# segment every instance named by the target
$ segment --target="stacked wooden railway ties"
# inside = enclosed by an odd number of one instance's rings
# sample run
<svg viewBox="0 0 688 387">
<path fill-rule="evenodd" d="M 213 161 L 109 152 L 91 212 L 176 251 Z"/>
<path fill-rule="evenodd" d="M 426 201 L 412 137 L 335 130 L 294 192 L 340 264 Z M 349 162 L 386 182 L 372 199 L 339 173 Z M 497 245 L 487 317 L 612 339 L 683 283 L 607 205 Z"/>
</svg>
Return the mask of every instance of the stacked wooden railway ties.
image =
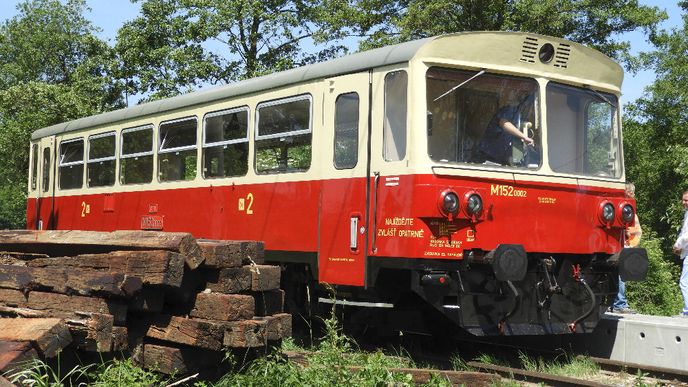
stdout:
<svg viewBox="0 0 688 387">
<path fill-rule="evenodd" d="M 138 365 L 165 373 L 179 374 L 216 367 L 228 349 L 266 348 L 291 334 L 291 315 L 283 313 L 284 293 L 280 288 L 280 266 L 265 265 L 262 242 L 195 240 L 190 234 L 144 231 L 93 232 L 89 231 L 21 231 L 0 231 L 0 375 L 32 357 L 52 358 L 62 351 L 94 352 L 130 355 Z"/>
</svg>

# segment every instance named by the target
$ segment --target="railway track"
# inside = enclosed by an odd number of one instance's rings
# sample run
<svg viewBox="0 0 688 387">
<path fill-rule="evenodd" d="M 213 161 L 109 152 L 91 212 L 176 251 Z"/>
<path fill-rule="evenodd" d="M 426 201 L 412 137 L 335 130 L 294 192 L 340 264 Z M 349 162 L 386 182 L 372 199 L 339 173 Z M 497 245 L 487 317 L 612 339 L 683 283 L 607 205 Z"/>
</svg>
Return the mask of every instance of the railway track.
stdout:
<svg viewBox="0 0 688 387">
<path fill-rule="evenodd" d="M 597 358 L 587 358 L 598 365 L 603 372 L 584 378 L 573 377 L 534 371 L 473 361 L 467 363 L 467 365 L 481 372 L 497 374 L 505 378 L 532 383 L 541 383 L 554 386 L 583 386 L 596 387 L 624 385 L 688 386 L 686 372 L 663 369 L 656 369 L 656 367 L 645 367 L 637 364 L 620 362 Z"/>
<path fill-rule="evenodd" d="M 498 345 L 484 342 L 480 343 L 475 342 L 467 343 L 455 342 L 451 345 L 447 344 L 441 349 L 431 344 L 437 351 L 425 351 L 418 348 L 407 353 L 413 360 L 415 364 L 423 364 L 425 367 L 411 368 L 388 368 L 388 372 L 408 374 L 417 385 L 427 383 L 432 377 L 443 379 L 453 385 L 498 385 L 504 381 L 513 380 L 529 385 L 568 386 L 607 386 L 630 385 L 688 386 L 688 371 L 677 370 L 587 356 L 569 354 L 566 358 L 572 361 L 588 362 L 591 372 L 584 372 L 585 376 L 572 376 L 566 371 L 541 372 L 541 366 L 533 367 L 533 364 L 542 364 L 561 363 L 562 351 L 546 350 L 540 348 L 532 350 L 516 345 Z M 460 370 L 452 370 L 452 357 L 457 355 L 447 349 L 451 347 L 461 350 L 465 367 Z M 529 358 L 537 360 L 526 367 L 522 360 L 523 355 Z M 305 365 L 305 355 L 300 355 L 296 361 Z M 493 358 L 495 364 L 489 360 L 479 361 L 471 359 L 488 359 Z M 290 361 L 294 361 L 294 354 L 286 356 Z M 357 367 L 348 367 L 352 371 L 357 371 Z M 487 355 L 481 358 L 478 354 Z"/>
<path fill-rule="evenodd" d="M 442 379 L 454 386 L 466 385 L 475 386 L 492 386 L 506 380 L 513 380 L 536 385 L 559 386 L 565 387 L 570 386 L 603 387 L 621 385 L 688 386 L 688 373 L 684 371 L 677 371 L 644 366 L 636 364 L 612 361 L 598 358 L 587 358 L 599 366 L 602 371 L 598 374 L 582 378 L 528 370 L 520 368 L 484 363 L 486 362 L 470 361 L 466 363 L 470 370 L 459 371 L 427 368 L 387 368 L 387 372 L 407 374 L 415 384 L 425 384 L 437 378 Z M 285 354 L 290 361 L 306 366 L 308 362 L 304 352 L 290 352 Z M 354 372 L 362 371 L 365 367 L 349 366 L 348 370 Z"/>
<path fill-rule="evenodd" d="M 468 385 L 473 386 L 488 386 L 497 385 L 506 380 L 511 380 L 538 385 L 569 387 L 568 386 L 602 387 L 624 385 L 686 386 L 688 386 L 688 372 L 652 367 L 648 367 L 637 364 L 614 361 L 606 359 L 588 357 L 586 359 L 595 363 L 602 370 L 597 374 L 582 378 L 537 371 L 476 361 L 470 361 L 466 363 L 469 369 L 461 371 L 427 368 L 386 368 L 389 373 L 400 373 L 410 375 L 413 382 L 418 385 L 427 383 L 438 378 L 442 379 L 454 386 Z M 304 352 L 289 352 L 284 355 L 291 361 L 307 367 L 309 362 Z M 353 366 L 347 366 L 348 370 L 354 372 L 362 371 L 365 367 Z"/>
<path fill-rule="evenodd" d="M 644 375 L 661 380 L 676 382 L 682 385 L 688 386 L 688 371 L 684 370 L 678 370 L 660 367 L 649 366 L 628 362 L 622 362 L 608 359 L 593 357 L 587 358 L 593 361 L 600 366 L 600 369 L 611 372 L 625 372 L 631 374 L 638 374 L 639 372 Z"/>
</svg>

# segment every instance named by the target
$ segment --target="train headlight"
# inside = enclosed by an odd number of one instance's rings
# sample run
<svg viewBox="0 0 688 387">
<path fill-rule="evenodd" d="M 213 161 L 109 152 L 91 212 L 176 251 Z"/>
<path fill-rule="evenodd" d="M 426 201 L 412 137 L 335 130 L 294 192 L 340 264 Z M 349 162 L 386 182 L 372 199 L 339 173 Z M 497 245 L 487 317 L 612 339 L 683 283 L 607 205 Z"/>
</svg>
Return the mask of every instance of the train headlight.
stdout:
<svg viewBox="0 0 688 387">
<path fill-rule="evenodd" d="M 603 222 L 608 223 L 612 222 L 614 218 L 615 212 L 614 206 L 611 203 L 607 202 L 602 205 L 600 215 Z"/>
<path fill-rule="evenodd" d="M 633 206 L 629 204 L 624 204 L 621 208 L 621 219 L 623 223 L 631 223 L 634 219 L 635 214 Z"/>
<path fill-rule="evenodd" d="M 480 195 L 476 193 L 471 193 L 468 197 L 466 201 L 466 210 L 468 214 L 472 216 L 477 214 L 481 212 L 483 207 L 483 203 L 482 199 Z"/>
<path fill-rule="evenodd" d="M 443 200 L 443 207 L 445 212 L 448 213 L 456 213 L 459 207 L 459 201 L 458 197 L 455 193 L 451 192 L 445 194 Z"/>
<path fill-rule="evenodd" d="M 453 190 L 447 189 L 441 193 L 438 204 L 439 206 L 440 212 L 451 219 L 457 214 L 460 207 L 459 197 Z"/>
</svg>

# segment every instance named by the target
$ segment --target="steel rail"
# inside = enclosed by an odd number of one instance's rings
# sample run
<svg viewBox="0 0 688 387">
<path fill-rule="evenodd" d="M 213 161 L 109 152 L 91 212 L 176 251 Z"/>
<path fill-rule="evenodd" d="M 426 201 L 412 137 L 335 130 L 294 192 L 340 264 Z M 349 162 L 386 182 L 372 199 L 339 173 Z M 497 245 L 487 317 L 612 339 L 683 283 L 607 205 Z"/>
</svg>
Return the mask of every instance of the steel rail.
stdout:
<svg viewBox="0 0 688 387">
<path fill-rule="evenodd" d="M 639 371 L 651 377 L 668 381 L 678 381 L 685 385 L 688 385 L 688 371 L 645 365 L 637 363 L 625 362 L 603 358 L 578 355 L 577 358 L 582 359 L 589 359 L 599 365 L 601 369 L 614 372 L 626 371 L 627 373 L 634 374 Z"/>
<path fill-rule="evenodd" d="M 494 372 L 504 377 L 517 379 L 529 382 L 542 382 L 552 386 L 578 386 L 601 387 L 608 387 L 607 384 L 581 379 L 526 370 L 472 361 L 471 361 L 466 364 L 474 369 Z"/>
<path fill-rule="evenodd" d="M 463 371 L 443 370 L 423 368 L 404 368 L 386 367 L 385 370 L 390 373 L 410 375 L 414 384 L 427 384 L 431 382 L 435 376 L 450 382 L 453 386 L 493 386 L 500 383 L 501 378 L 491 373 L 472 371 Z M 305 367 L 310 366 L 306 357 L 306 352 L 300 351 L 287 351 L 282 354 L 290 361 Z M 345 366 L 344 368 L 352 372 L 357 372 L 366 371 L 365 367 L 357 366 Z"/>
</svg>

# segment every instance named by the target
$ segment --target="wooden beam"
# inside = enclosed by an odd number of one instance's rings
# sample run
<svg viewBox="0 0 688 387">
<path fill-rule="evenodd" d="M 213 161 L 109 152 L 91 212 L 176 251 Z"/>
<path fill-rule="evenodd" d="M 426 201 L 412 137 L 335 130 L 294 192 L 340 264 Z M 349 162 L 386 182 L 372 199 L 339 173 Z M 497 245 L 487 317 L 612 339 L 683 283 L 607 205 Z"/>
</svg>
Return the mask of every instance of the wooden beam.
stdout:
<svg viewBox="0 0 688 387">
<path fill-rule="evenodd" d="M 43 356 L 50 358 L 55 356 L 65 347 L 72 342 L 72 338 L 68 328 L 62 319 L 52 318 L 0 318 L 0 340 L 9 341 L 30 341 L 40 351 Z"/>
<path fill-rule="evenodd" d="M 175 373 L 183 375 L 191 371 L 188 366 L 181 349 L 173 347 L 150 344 L 140 344 L 132 351 L 132 358 L 136 364 L 143 368 L 155 370 L 164 374 L 170 374 Z"/>
<path fill-rule="evenodd" d="M 165 285 L 179 287 L 183 278 L 184 260 L 182 254 L 163 250 L 150 250 L 148 251 L 117 251 L 100 254 L 87 254 L 68 257 L 41 258 L 26 262 L 26 266 L 36 268 L 47 268 L 56 267 L 88 269 L 117 273 L 140 278 L 145 285 Z"/>
<path fill-rule="evenodd" d="M 259 318 L 255 319 L 266 321 L 266 330 L 267 340 L 273 341 L 282 339 L 288 337 L 292 335 L 292 318 L 291 314 L 282 313 L 276 315 Z"/>
<path fill-rule="evenodd" d="M 251 320 L 246 320 L 226 323 L 223 341 L 224 347 L 239 348 L 253 348 L 267 345 L 268 341 L 272 341 L 281 339 L 292 335 L 292 318 L 290 314 L 277 314 L 277 315 L 265 317 L 257 317 Z"/>
<path fill-rule="evenodd" d="M 208 277 L 207 288 L 213 291 L 227 294 L 231 294 L 249 291 L 264 291 L 278 289 L 280 288 L 281 270 L 280 266 L 264 265 L 247 265 L 241 267 L 220 269 L 218 272 L 206 271 L 206 279 Z"/>
<path fill-rule="evenodd" d="M 67 318 L 77 318 L 85 313 L 100 313 L 113 315 L 115 324 L 126 324 L 127 312 L 127 304 L 120 300 L 106 299 L 92 297 L 72 296 L 61 294 L 32 291 L 25 294 L 19 290 L 5 289 L 0 289 L 0 310 L 10 313 L 16 309 L 16 313 L 24 317 L 44 317 Z M 18 313 L 25 310 L 25 314 Z"/>
<path fill-rule="evenodd" d="M 211 272 L 207 271 L 205 276 L 208 280 L 207 284 L 207 288 L 215 292 L 230 294 L 238 293 L 250 290 L 252 281 L 252 274 L 250 269 L 247 265 L 243 267 L 222 269 L 217 272 Z"/>
<path fill-rule="evenodd" d="M 111 352 L 113 345 L 113 316 L 104 314 L 91 313 L 85 315 L 80 318 L 68 319 L 65 321 L 69 328 L 73 339 L 73 343 L 81 350 L 93 352 Z"/>
<path fill-rule="evenodd" d="M 252 264 L 264 264 L 264 245 L 262 242 L 250 241 L 237 241 L 197 240 L 204 259 L 203 266 L 210 268 L 226 268 Z"/>
<path fill-rule="evenodd" d="M 142 288 L 142 283 L 139 278 L 122 274 L 96 270 L 70 267 L 41 267 L 37 268 L 11 265 L 0 265 L 0 288 L 6 288 L 20 290 L 46 290 L 63 294 L 77 294 L 85 296 L 103 294 L 117 296 L 131 296 Z"/>
<path fill-rule="evenodd" d="M 23 292 L 16 290 L 4 289 L 0 289 L 0 305 L 11 308 L 24 308 L 28 310 L 33 310 L 48 317 L 65 318 L 78 318 L 79 315 L 85 313 L 99 313 L 112 315 L 114 319 L 114 324 L 125 325 L 127 314 L 127 305 L 121 300 L 105 299 L 90 297 L 33 291 L 29 292 L 27 296 Z"/>
<path fill-rule="evenodd" d="M 278 289 L 280 288 L 281 270 L 280 266 L 264 265 L 251 265 L 250 268 L 252 277 L 251 286 L 251 291 L 264 291 Z"/>
<path fill-rule="evenodd" d="M 222 345 L 224 326 L 221 322 L 215 322 L 207 320 L 174 316 L 160 316 L 153 320 L 146 333 L 147 337 L 203 348 L 214 350 L 220 350 Z"/>
<path fill-rule="evenodd" d="M 125 324 L 127 315 L 127 306 L 123 301 L 79 296 L 70 296 L 51 293 L 37 292 L 30 292 L 26 306 L 35 309 L 47 311 L 57 317 L 70 318 L 76 315 L 87 313 L 98 313 L 112 315 L 114 324 Z"/>
<path fill-rule="evenodd" d="M 255 302 L 253 297 L 249 295 L 210 293 L 199 293 L 196 298 L 193 309 L 189 316 L 205 319 L 228 321 L 234 321 L 244 319 L 251 319 L 254 315 Z"/>
<path fill-rule="evenodd" d="M 192 235 L 187 233 L 144 231 L 120 231 L 108 232 L 65 230 L 48 230 L 44 231 L 26 230 L 12 230 L 10 231 L 0 231 L 0 250 L 44 254 L 52 256 L 69 256 L 77 254 L 104 253 L 119 250 L 149 250 L 158 249 L 178 252 L 183 255 L 188 266 L 194 270 L 203 262 L 199 247 Z"/>
<path fill-rule="evenodd" d="M 39 357 L 36 351 L 32 346 L 30 342 L 26 341 L 0 341 L 0 375 L 10 370 L 18 368 L 23 362 Z"/>
<path fill-rule="evenodd" d="M 155 344 L 140 344 L 133 351 L 132 357 L 137 364 L 144 368 L 151 369 L 166 374 L 173 374 L 181 375 L 211 366 L 217 367 L 221 362 L 223 358 L 223 352 L 203 350 L 196 348 L 190 348 L 186 347 L 180 348 Z"/>
<path fill-rule="evenodd" d="M 3 316 L 19 317 L 28 318 L 40 318 L 51 317 L 47 313 L 27 308 L 16 307 L 12 307 L 3 305 L 0 305 L 0 315 Z"/>
<path fill-rule="evenodd" d="M 252 348 L 264 346 L 267 344 L 267 321 L 263 320 L 245 320 L 241 321 L 227 323 L 225 329 L 223 339 L 223 344 L 225 347 L 236 348 Z"/>
</svg>

